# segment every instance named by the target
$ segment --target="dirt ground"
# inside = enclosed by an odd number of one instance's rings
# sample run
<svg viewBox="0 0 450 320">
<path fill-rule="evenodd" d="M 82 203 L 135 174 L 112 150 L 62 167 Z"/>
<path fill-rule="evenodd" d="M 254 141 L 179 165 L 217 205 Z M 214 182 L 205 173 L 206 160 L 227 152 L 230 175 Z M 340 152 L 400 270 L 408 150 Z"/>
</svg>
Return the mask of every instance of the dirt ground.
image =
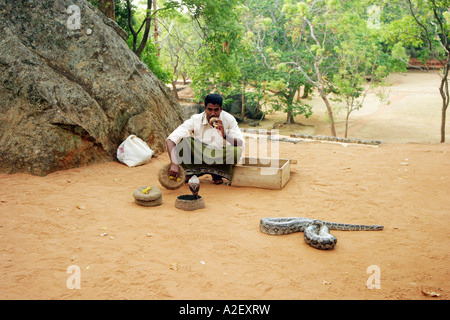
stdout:
<svg viewBox="0 0 450 320">
<path fill-rule="evenodd" d="M 317 299 L 448 300 L 450 296 L 450 251 L 446 244 L 450 237 L 449 219 L 450 197 L 450 143 L 439 144 L 440 98 L 430 81 L 437 81 L 431 74 L 410 74 L 390 77 L 391 103 L 387 105 L 372 101 L 352 118 L 350 138 L 375 139 L 387 142 L 378 146 L 322 142 L 270 143 L 272 150 L 278 149 L 280 157 L 298 160 L 291 167 L 291 178 L 282 190 L 274 190 L 211 184 L 208 176 L 201 177 L 200 195 L 205 198 L 206 208 L 194 211 L 184 211 L 174 207 L 176 197 L 190 192 L 186 185 L 175 191 L 162 188 L 157 178 L 159 168 L 168 162 L 168 155 L 162 155 L 143 166 L 131 168 L 117 162 L 112 162 L 57 172 L 42 178 L 25 174 L 0 175 L 0 299 L 256 299 L 277 299 L 290 300 Z M 259 231 L 259 220 L 264 217 L 294 217 L 315 218 L 334 222 L 384 225 L 383 231 L 331 231 L 338 238 L 337 247 L 329 252 L 308 247 L 301 233 L 272 237 Z M 149 185 L 161 188 L 164 203 L 157 207 L 144 207 L 134 204 L 132 193 L 137 187 Z M 316 127 L 303 127 L 315 134 L 328 130 L 320 112 L 308 120 Z M 257 140 L 249 136 L 246 153 L 251 154 L 249 146 Z M 77 282 L 72 279 L 79 279 L 80 288 L 69 289 Z"/>
</svg>

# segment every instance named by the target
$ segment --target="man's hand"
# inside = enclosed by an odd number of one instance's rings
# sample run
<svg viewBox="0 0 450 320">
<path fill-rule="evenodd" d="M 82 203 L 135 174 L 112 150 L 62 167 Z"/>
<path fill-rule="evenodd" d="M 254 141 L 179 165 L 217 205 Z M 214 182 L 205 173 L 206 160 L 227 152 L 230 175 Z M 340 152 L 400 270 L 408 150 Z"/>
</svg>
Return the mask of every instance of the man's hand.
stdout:
<svg viewBox="0 0 450 320">
<path fill-rule="evenodd" d="M 177 178 L 179 174 L 179 167 L 175 154 L 175 146 L 176 146 L 174 142 L 170 140 L 166 140 L 166 144 L 169 156 L 171 161 L 171 165 L 169 171 L 169 176 L 173 176 L 173 177 Z"/>
<path fill-rule="evenodd" d="M 217 119 L 217 121 L 214 125 L 215 128 L 221 133 L 222 137 L 226 138 L 225 137 L 225 133 L 222 121 L 219 119 Z"/>
<path fill-rule="evenodd" d="M 173 177 L 177 178 L 179 174 L 179 165 L 172 163 L 169 170 L 169 176 L 173 176 Z"/>
</svg>

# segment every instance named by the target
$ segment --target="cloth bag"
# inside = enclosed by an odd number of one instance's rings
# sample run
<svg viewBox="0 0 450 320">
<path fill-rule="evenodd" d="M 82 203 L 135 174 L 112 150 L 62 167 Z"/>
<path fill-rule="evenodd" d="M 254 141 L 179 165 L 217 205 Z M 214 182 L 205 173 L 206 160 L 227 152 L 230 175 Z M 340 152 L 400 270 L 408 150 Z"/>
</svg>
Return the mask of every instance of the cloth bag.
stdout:
<svg viewBox="0 0 450 320">
<path fill-rule="evenodd" d="M 146 142 L 134 135 L 129 135 L 126 140 L 121 143 L 117 150 L 117 158 L 120 162 L 125 164 L 130 167 L 142 165 L 150 162 L 152 156 L 154 152 L 152 149 L 150 149 Z"/>
</svg>

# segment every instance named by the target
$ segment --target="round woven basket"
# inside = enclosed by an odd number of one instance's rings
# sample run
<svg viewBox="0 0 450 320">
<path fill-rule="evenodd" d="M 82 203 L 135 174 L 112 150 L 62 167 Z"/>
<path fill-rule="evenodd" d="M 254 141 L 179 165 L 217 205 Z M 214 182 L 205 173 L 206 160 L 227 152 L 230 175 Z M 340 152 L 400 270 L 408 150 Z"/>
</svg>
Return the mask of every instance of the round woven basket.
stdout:
<svg viewBox="0 0 450 320">
<path fill-rule="evenodd" d="M 185 182 L 186 176 L 184 169 L 180 166 L 179 168 L 179 172 L 178 179 L 170 179 L 169 176 L 169 172 L 171 164 L 172 163 L 169 163 L 161 167 L 158 173 L 158 179 L 160 183 L 164 188 L 169 189 L 177 189 L 181 187 L 184 183 Z"/>
<path fill-rule="evenodd" d="M 156 187 L 151 186 L 150 190 L 147 191 L 147 193 L 143 193 L 143 189 L 144 190 L 148 188 L 148 186 L 141 186 L 134 191 L 133 195 L 135 199 L 135 203 L 140 205 L 143 206 L 156 206 L 162 204 L 162 194 L 160 189 Z"/>
<path fill-rule="evenodd" d="M 200 195 L 196 200 L 193 195 L 187 194 L 186 195 L 182 195 L 178 196 L 175 202 L 175 207 L 186 211 L 191 211 L 199 209 L 205 208 L 205 204 L 204 200 Z"/>
</svg>

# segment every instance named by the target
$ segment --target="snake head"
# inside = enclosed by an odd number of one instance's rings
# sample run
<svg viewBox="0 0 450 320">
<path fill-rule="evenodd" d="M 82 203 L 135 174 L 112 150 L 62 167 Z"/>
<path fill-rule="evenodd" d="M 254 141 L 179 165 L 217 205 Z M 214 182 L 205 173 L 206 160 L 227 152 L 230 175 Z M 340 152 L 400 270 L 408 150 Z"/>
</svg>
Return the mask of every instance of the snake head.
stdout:
<svg viewBox="0 0 450 320">
<path fill-rule="evenodd" d="M 200 186 L 200 182 L 197 176 L 195 175 L 193 175 L 188 181 L 188 186 L 193 195 L 194 195 L 197 199 Z"/>
</svg>

